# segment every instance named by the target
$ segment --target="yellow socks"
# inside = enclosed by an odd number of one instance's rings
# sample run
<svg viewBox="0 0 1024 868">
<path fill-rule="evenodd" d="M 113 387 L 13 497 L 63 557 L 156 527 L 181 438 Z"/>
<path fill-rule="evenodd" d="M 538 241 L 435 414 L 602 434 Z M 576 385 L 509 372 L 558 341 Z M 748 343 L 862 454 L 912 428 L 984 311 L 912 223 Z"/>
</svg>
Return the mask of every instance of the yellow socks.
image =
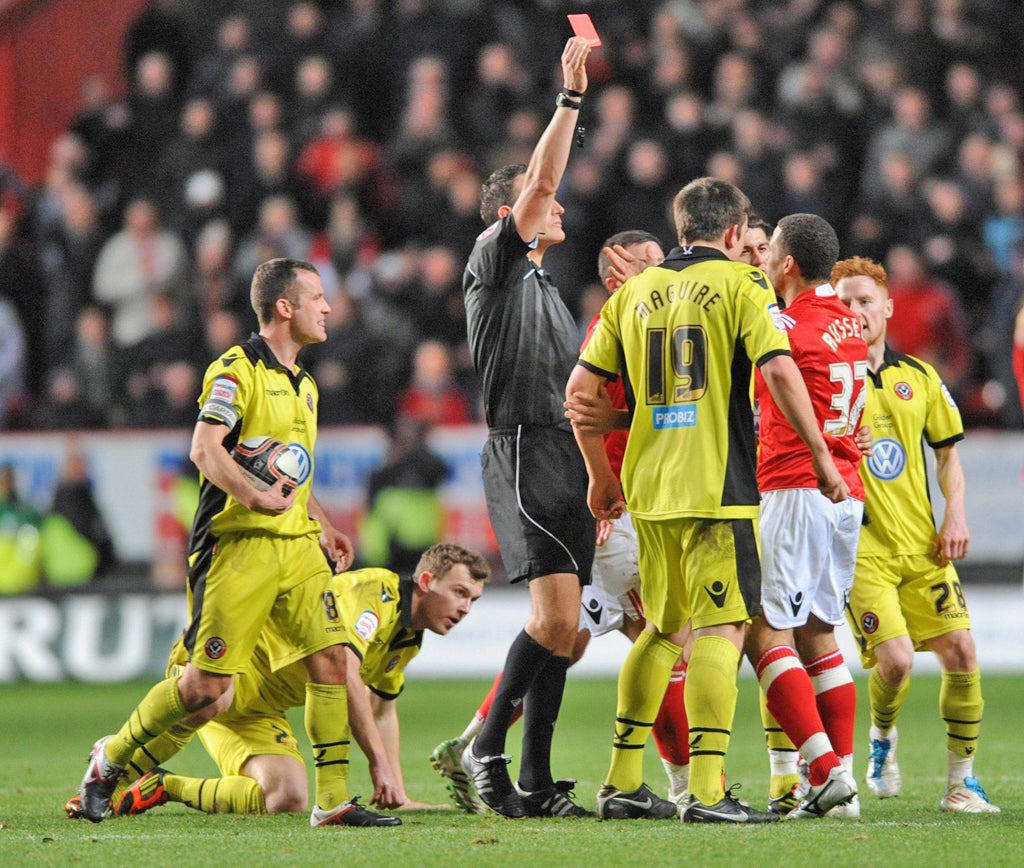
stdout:
<svg viewBox="0 0 1024 868">
<path fill-rule="evenodd" d="M 618 697 L 612 759 L 606 782 L 624 792 L 636 790 L 643 782 L 643 748 L 652 729 L 674 666 L 681 652 L 681 648 L 645 629 L 633 645 L 625 660 L 618 679 Z"/>
<path fill-rule="evenodd" d="M 156 684 L 134 710 L 120 730 L 106 742 L 104 748 L 107 759 L 116 765 L 126 767 L 137 749 L 144 746 L 187 716 L 178 688 L 179 676 L 173 676 Z"/>
<path fill-rule="evenodd" d="M 166 774 L 163 778 L 163 785 L 171 801 L 182 803 L 192 808 L 211 814 L 219 813 L 260 814 L 266 812 L 262 790 L 254 779 L 242 776 L 234 776 L 210 779 L 195 778 Z"/>
<path fill-rule="evenodd" d="M 891 728 L 896 725 L 900 710 L 909 691 L 910 679 L 904 680 L 902 684 L 897 687 L 893 687 L 883 680 L 876 667 L 871 672 L 868 683 L 871 723 L 879 729 L 886 736 Z"/>
<path fill-rule="evenodd" d="M 984 704 L 980 684 L 980 669 L 969 672 L 942 672 L 939 696 L 939 709 L 946 726 L 947 740 L 947 750 L 952 754 L 973 760 L 979 738 Z"/>
<path fill-rule="evenodd" d="M 704 805 L 713 805 L 724 797 L 723 783 L 724 761 L 730 738 L 736 703 L 737 691 L 736 681 L 740 652 L 729 640 L 716 636 L 704 636 L 696 640 L 688 666 L 685 702 L 690 728 L 690 766 L 689 793 Z"/>
<path fill-rule="evenodd" d="M 313 749 L 315 772 L 316 806 L 328 810 L 349 799 L 347 783 L 349 768 L 350 738 L 347 703 L 347 687 L 343 685 L 318 684 L 310 682 L 306 686 L 305 727 Z"/>
<path fill-rule="evenodd" d="M 127 765 L 126 774 L 120 779 L 111 799 L 113 805 L 117 805 L 122 793 L 140 777 L 152 769 L 162 765 L 186 746 L 196 734 L 196 730 L 181 724 L 176 724 L 143 747 L 138 748 Z"/>
</svg>

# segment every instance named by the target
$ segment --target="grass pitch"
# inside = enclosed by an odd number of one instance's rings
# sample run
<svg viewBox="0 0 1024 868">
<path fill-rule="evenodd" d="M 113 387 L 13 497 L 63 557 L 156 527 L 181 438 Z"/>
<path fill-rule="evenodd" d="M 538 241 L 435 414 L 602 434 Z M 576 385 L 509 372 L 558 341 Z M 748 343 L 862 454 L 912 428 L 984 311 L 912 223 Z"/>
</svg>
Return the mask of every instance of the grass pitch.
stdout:
<svg viewBox="0 0 1024 868">
<path fill-rule="evenodd" d="M 985 676 L 986 711 L 976 772 L 1002 814 L 993 816 L 949 815 L 937 810 L 945 779 L 944 733 L 937 711 L 938 677 L 916 676 L 899 725 L 904 795 L 882 802 L 862 791 L 862 820 L 826 820 L 752 827 L 684 826 L 677 821 L 508 820 L 495 816 L 469 816 L 451 809 L 401 813 L 405 825 L 396 829 L 309 829 L 307 815 L 209 816 L 170 804 L 140 817 L 95 824 L 65 820 L 61 805 L 77 788 L 92 740 L 115 729 L 150 685 L 14 685 L 0 688 L 0 726 L 5 744 L 0 754 L 0 864 L 6 866 L 132 864 L 143 866 L 396 866 L 622 866 L 667 864 L 760 866 L 844 863 L 853 866 L 1024 865 L 1024 761 L 1020 721 L 1024 676 Z M 489 685 L 482 681 L 416 680 L 414 665 L 410 682 L 399 702 L 403 745 L 403 769 L 410 797 L 425 802 L 443 802 L 446 794 L 426 758 L 437 742 L 459 734 Z M 555 741 L 555 776 L 576 776 L 579 801 L 591 808 L 608 763 L 615 699 L 613 680 L 570 678 Z M 742 782 L 741 797 L 763 807 L 769 780 L 753 678 L 743 678 L 728 765 L 729 783 Z M 168 765 L 180 774 L 215 776 L 215 768 L 197 741 Z M 866 760 L 866 684 L 859 678 L 857 778 L 862 779 Z M 370 793 L 365 764 L 354 747 L 351 793 Z M 647 782 L 663 792 L 664 776 L 652 744 L 645 757 Z M 301 709 L 292 722 L 302 741 Z M 510 737 L 509 750 L 518 752 L 518 730 Z"/>
</svg>

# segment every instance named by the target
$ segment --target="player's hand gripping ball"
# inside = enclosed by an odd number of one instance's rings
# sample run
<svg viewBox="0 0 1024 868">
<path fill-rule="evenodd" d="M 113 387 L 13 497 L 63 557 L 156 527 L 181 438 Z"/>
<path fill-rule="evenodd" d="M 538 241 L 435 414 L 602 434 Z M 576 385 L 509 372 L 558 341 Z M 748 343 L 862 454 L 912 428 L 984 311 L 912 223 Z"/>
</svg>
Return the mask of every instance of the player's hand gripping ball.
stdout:
<svg viewBox="0 0 1024 868">
<path fill-rule="evenodd" d="M 304 472 L 299 456 L 289 446 L 274 438 L 262 436 L 248 438 L 237 445 L 232 451 L 232 457 L 240 466 L 247 479 L 259 490 L 266 490 L 281 479 L 287 480 L 281 491 L 287 496 L 297 486 L 303 482 L 308 474 L 308 469 Z"/>
</svg>

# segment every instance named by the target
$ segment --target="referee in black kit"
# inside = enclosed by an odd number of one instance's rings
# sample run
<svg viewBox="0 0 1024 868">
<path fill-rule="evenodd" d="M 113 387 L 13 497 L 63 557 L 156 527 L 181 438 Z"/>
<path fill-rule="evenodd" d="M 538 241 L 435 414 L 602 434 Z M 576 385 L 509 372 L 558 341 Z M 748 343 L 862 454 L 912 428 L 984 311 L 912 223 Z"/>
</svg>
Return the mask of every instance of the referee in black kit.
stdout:
<svg viewBox="0 0 1024 868">
<path fill-rule="evenodd" d="M 570 799 L 571 781 L 554 782 L 550 767 L 551 745 L 578 623 L 581 585 L 589 583 L 597 529 L 586 505 L 588 475 L 563 407 L 565 384 L 579 354 L 576 322 L 541 266 L 544 251 L 565 239 L 560 216 L 565 212 L 555 197 L 568 160 L 587 83 L 586 60 L 593 46 L 586 38 L 569 38 L 561 59 L 564 85 L 553 116 L 527 165 L 508 166 L 493 173 L 482 186 L 481 215 L 488 227 L 478 238 L 463 275 L 469 343 L 482 384 L 489 435 L 481 459 L 488 511 L 510 582 L 528 581 L 533 612 L 508 652 L 499 689 L 481 733 L 467 746 L 461 761 L 484 803 L 502 816 L 593 816 Z M 513 786 L 506 767 L 505 742 L 512 713 L 525 700 L 524 728 L 519 782 Z"/>
</svg>

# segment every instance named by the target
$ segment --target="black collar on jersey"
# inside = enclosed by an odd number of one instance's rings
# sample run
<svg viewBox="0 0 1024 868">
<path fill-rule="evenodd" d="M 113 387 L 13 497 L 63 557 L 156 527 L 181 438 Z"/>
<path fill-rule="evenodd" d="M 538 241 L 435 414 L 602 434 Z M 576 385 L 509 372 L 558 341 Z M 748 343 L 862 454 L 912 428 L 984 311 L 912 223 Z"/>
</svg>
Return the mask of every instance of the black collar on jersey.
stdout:
<svg viewBox="0 0 1024 868">
<path fill-rule="evenodd" d="M 296 392 L 307 373 L 301 365 L 297 365 L 298 369 L 297 373 L 282 364 L 277 358 L 263 337 L 256 333 L 251 333 L 248 341 L 241 345 L 244 352 L 251 362 L 262 361 L 267 369 L 280 369 L 288 375 Z"/>
<path fill-rule="evenodd" d="M 412 578 L 402 578 L 399 583 L 399 600 L 400 618 L 402 626 L 408 629 L 413 629 L 412 604 L 414 593 L 414 582 Z"/>
<path fill-rule="evenodd" d="M 697 262 L 716 260 L 732 261 L 725 253 L 715 248 L 697 245 L 684 245 L 673 248 L 659 267 L 680 270 Z"/>
<path fill-rule="evenodd" d="M 413 628 L 412 619 L 412 604 L 414 592 L 414 581 L 411 577 L 399 581 L 399 600 L 400 622 L 403 629 L 394 636 L 389 644 L 389 650 L 393 651 L 408 647 L 416 647 L 421 646 L 423 637 L 423 630 L 417 630 Z"/>
<path fill-rule="evenodd" d="M 882 356 L 882 365 L 875 374 L 881 374 L 884 370 L 891 365 L 909 364 L 912 367 L 916 367 L 923 374 L 927 373 L 922 363 L 913 357 L 904 353 L 898 352 L 886 343 L 886 349 Z"/>
<path fill-rule="evenodd" d="M 876 387 L 881 387 L 881 375 L 884 370 L 891 366 L 899 366 L 905 363 L 917 369 L 923 373 L 926 373 L 924 369 L 919 362 L 908 355 L 898 352 L 887 345 L 885 345 L 882 364 L 877 371 L 868 371 Z"/>
</svg>

